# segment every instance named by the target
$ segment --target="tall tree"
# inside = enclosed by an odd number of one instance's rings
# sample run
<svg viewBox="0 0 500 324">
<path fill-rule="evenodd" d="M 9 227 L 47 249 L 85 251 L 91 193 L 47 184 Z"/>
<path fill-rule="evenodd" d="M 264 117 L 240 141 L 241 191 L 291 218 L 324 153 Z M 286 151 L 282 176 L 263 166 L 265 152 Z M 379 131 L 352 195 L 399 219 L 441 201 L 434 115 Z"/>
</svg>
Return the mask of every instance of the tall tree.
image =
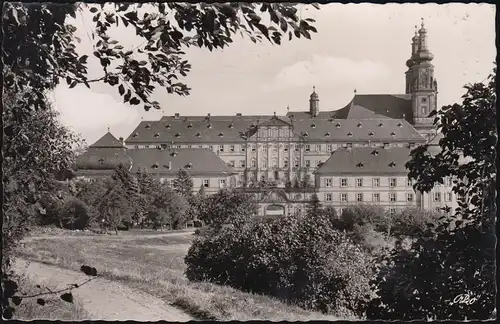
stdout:
<svg viewBox="0 0 500 324">
<path fill-rule="evenodd" d="M 490 319 L 495 308 L 495 235 L 494 231 L 495 209 L 495 182 L 496 106 L 495 70 L 485 83 L 477 83 L 465 86 L 467 92 L 462 98 L 462 103 L 444 107 L 431 115 L 436 115 L 435 122 L 442 135 L 437 154 L 431 154 L 427 145 L 412 151 L 412 160 L 407 163 L 412 178 L 416 180 L 415 189 L 428 192 L 438 183 L 443 183 L 445 177 L 454 177 L 453 192 L 460 197 L 459 206 L 450 217 L 444 217 L 438 226 L 431 226 L 414 242 L 409 250 L 400 247 L 379 261 L 387 263 L 381 266 L 374 284 L 378 297 L 373 300 L 371 310 L 368 315 L 370 319 L 403 320 L 432 318 L 439 320 Z"/>
<path fill-rule="evenodd" d="M 321 203 L 316 193 L 314 193 L 311 197 L 310 201 L 307 203 L 306 208 L 306 212 L 307 216 L 311 217 L 312 216 L 316 216 L 321 214 L 323 210 L 322 207 Z"/>
<path fill-rule="evenodd" d="M 102 220 L 105 226 L 109 226 L 112 231 L 113 229 L 117 235 L 118 233 L 118 229 L 123 223 L 131 220 L 131 211 L 130 213 L 131 205 L 126 196 L 125 188 L 121 182 L 117 181 L 110 182 L 106 193 L 98 200 L 97 206 L 100 213 L 103 218 Z"/>
<path fill-rule="evenodd" d="M 193 181 L 187 172 L 187 171 L 181 168 L 178 173 L 178 175 L 176 179 L 174 179 L 173 184 L 174 191 L 181 195 L 186 199 L 188 200 L 188 201 L 192 199 L 193 195 Z"/>
</svg>

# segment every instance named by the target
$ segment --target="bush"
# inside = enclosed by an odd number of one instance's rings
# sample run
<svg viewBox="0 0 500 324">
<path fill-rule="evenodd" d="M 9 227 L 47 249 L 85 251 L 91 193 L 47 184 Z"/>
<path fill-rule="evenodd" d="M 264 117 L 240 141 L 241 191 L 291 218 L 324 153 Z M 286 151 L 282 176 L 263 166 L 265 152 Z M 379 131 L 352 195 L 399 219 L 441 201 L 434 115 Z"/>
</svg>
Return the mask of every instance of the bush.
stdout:
<svg viewBox="0 0 500 324">
<path fill-rule="evenodd" d="M 426 228 L 426 224 L 430 223 L 436 225 L 439 223 L 439 218 L 443 216 L 439 213 L 433 211 L 429 211 L 416 208 L 407 208 L 396 214 L 393 218 L 392 231 L 393 235 L 398 236 L 417 237 L 421 235 Z"/>
<path fill-rule="evenodd" d="M 194 242 L 185 258 L 187 266 L 186 275 L 192 281 L 207 281 L 227 285 L 250 292 L 270 295 L 286 301 L 298 304 L 305 308 L 319 310 L 330 313 L 342 310 L 355 313 L 359 316 L 363 314 L 370 299 L 369 279 L 372 273 L 367 253 L 340 232 L 332 228 L 329 218 L 322 215 L 307 217 L 294 216 L 278 217 L 262 222 L 248 222 L 238 228 L 223 228 L 213 235 L 200 237 Z"/>
</svg>

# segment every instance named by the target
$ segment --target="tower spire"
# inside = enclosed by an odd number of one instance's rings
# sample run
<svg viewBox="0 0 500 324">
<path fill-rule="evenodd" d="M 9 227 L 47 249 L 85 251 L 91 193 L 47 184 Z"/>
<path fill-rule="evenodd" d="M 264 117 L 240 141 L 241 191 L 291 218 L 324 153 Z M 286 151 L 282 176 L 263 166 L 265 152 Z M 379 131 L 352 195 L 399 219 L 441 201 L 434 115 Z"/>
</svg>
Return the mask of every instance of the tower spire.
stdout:
<svg viewBox="0 0 500 324">
<path fill-rule="evenodd" d="M 311 116 L 316 117 L 319 112 L 319 97 L 315 90 L 315 86 L 313 86 L 313 91 L 311 95 L 310 96 L 310 112 Z"/>
</svg>

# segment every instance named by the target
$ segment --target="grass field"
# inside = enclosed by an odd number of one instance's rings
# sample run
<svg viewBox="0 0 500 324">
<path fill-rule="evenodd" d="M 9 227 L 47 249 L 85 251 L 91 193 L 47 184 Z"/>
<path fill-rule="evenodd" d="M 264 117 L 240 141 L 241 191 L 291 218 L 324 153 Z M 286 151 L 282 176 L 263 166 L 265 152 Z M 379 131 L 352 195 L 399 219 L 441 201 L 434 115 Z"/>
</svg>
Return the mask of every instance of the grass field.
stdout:
<svg viewBox="0 0 500 324">
<path fill-rule="evenodd" d="M 201 320 L 269 320 L 274 321 L 287 320 L 291 321 L 302 320 L 338 320 L 333 316 L 327 316 L 320 313 L 307 311 L 296 306 L 285 304 L 270 297 L 246 293 L 229 287 L 216 285 L 204 282 L 194 283 L 187 280 L 184 275 L 185 265 L 183 260 L 189 246 L 195 236 L 189 233 L 172 236 L 164 236 L 154 237 L 129 233 L 126 235 L 112 236 L 96 236 L 63 238 L 49 237 L 26 242 L 20 253 L 23 258 L 79 271 L 82 264 L 96 267 L 99 274 L 108 279 L 121 281 L 136 289 L 140 289 L 184 310 L 191 315 Z"/>
</svg>

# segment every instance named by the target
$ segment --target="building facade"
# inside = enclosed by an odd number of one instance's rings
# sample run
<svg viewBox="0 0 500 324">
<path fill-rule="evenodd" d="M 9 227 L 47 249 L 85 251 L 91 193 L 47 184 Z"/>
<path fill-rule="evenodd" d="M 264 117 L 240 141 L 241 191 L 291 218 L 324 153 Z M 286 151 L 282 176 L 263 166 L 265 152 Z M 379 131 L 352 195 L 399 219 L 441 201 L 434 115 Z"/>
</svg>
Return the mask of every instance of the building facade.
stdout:
<svg viewBox="0 0 500 324">
<path fill-rule="evenodd" d="M 433 119 L 428 117 L 430 112 L 437 108 L 437 82 L 434 77 L 433 57 L 427 46 L 427 32 L 423 24 L 412 39 L 411 57 L 407 62 L 405 94 L 355 94 L 351 102 L 341 109 L 320 112 L 320 98 L 314 87 L 309 99 L 309 109 L 305 111 L 288 111 L 285 116 L 244 116 L 240 113 L 230 116 L 181 116 L 177 113 L 172 116 L 165 116 L 156 121 L 142 121 L 124 142 L 120 142 L 121 148 L 105 149 L 94 144 L 84 156 L 109 153 L 111 157 L 102 159 L 116 159 L 125 154 L 116 152 L 122 150 L 132 159 L 132 167 L 139 165 L 160 179 L 171 180 L 179 169 L 192 164 L 190 171 L 195 181 L 195 188 L 206 184 L 209 192 L 214 192 L 225 186 L 252 193 L 261 205 L 263 214 L 292 214 L 301 211 L 315 192 L 324 205 L 334 205 L 339 210 L 350 204 L 363 202 L 380 204 L 392 211 L 409 206 L 430 209 L 440 207 L 445 203 L 454 204 L 450 186 L 444 186 L 429 194 L 415 193 L 407 180 L 407 171 L 404 166 L 411 149 L 435 139 Z M 82 172 L 88 176 L 100 174 L 99 164 L 92 172 L 92 164 L 96 165 L 96 158 L 87 158 L 90 162 Z M 205 159 L 213 159 L 212 167 L 206 164 Z M 343 170 L 340 162 L 348 164 L 349 168 Z M 170 161 L 171 169 L 161 167 Z M 178 152 L 177 163 L 171 152 Z M 376 161 L 377 168 L 370 167 Z M 355 167 L 364 164 L 368 167 Z"/>
</svg>

